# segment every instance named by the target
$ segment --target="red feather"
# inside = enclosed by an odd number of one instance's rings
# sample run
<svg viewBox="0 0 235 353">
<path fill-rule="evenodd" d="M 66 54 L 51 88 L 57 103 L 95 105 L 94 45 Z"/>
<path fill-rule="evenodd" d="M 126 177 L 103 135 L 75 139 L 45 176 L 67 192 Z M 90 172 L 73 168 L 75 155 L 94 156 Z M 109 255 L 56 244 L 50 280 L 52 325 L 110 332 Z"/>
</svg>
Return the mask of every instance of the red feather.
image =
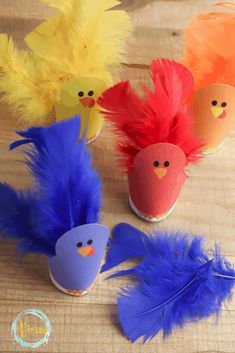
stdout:
<svg viewBox="0 0 235 353">
<path fill-rule="evenodd" d="M 192 131 L 192 120 L 187 105 L 183 102 L 190 94 L 193 88 L 193 81 L 192 76 L 188 70 L 183 66 L 173 61 L 164 59 L 153 61 L 151 67 L 151 75 L 154 85 L 154 90 L 152 91 L 146 87 L 144 89 L 144 99 L 137 95 L 132 88 L 129 81 L 120 83 L 109 89 L 99 98 L 98 103 L 104 109 L 103 113 L 105 117 L 113 123 L 116 132 L 118 136 L 118 149 L 123 155 L 122 161 L 128 172 L 132 169 L 134 159 L 137 153 L 148 146 L 153 144 L 165 142 L 174 144 L 181 148 L 184 152 L 188 163 L 197 163 L 200 158 L 200 151 L 201 143 L 194 135 Z"/>
</svg>

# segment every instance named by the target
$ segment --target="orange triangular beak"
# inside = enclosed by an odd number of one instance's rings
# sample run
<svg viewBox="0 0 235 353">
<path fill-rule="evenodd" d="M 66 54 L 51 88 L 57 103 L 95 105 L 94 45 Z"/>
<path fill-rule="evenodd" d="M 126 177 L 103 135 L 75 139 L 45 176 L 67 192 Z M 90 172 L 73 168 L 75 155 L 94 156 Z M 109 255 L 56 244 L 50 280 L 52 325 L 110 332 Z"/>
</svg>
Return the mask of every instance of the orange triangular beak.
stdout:
<svg viewBox="0 0 235 353">
<path fill-rule="evenodd" d="M 80 99 L 79 100 L 83 106 L 83 107 L 87 108 L 91 108 L 94 107 L 95 103 L 96 105 L 96 102 L 94 98 L 85 97 Z"/>
<path fill-rule="evenodd" d="M 92 246 L 85 246 L 78 250 L 78 253 L 83 256 L 86 257 L 86 256 L 90 256 L 94 255 L 95 251 L 95 248 Z"/>
<path fill-rule="evenodd" d="M 162 179 L 167 173 L 167 169 L 165 168 L 158 168 L 154 169 L 154 171 L 156 175 L 158 178 L 158 179 Z"/>
</svg>

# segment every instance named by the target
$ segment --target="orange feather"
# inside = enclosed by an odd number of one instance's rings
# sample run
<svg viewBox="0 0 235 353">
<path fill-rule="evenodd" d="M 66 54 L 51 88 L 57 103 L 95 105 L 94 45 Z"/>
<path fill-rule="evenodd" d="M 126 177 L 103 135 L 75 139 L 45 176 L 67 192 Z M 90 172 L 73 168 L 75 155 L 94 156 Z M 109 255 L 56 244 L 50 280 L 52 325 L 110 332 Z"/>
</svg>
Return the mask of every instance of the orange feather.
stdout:
<svg viewBox="0 0 235 353">
<path fill-rule="evenodd" d="M 201 14 L 194 17 L 188 26 L 185 31 L 185 50 L 184 57 L 180 62 L 190 70 L 194 78 L 195 86 L 196 91 L 209 84 L 227 84 L 235 87 L 235 12 L 226 13 L 224 12 L 214 12 L 206 14 Z M 217 3 L 216 6 L 221 6 L 235 10 L 235 4 L 229 2 Z"/>
</svg>

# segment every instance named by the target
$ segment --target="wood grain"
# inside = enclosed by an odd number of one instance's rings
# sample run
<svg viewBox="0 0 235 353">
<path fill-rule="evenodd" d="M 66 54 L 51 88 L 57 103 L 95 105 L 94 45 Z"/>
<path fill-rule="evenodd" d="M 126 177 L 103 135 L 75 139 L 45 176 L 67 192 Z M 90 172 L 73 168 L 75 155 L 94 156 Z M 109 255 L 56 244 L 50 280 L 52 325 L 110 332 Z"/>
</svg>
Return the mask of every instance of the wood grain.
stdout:
<svg viewBox="0 0 235 353">
<path fill-rule="evenodd" d="M 88 295 L 80 299 L 64 295 L 55 289 L 49 279 L 46 258 L 34 255 L 21 259 L 16 258 L 14 251 L 14 243 L 0 240 L 0 352 L 6 353 L 15 352 L 30 352 L 17 346 L 11 337 L 10 326 L 17 314 L 24 309 L 36 308 L 45 312 L 51 320 L 52 334 L 47 345 L 42 346 L 38 351 L 52 353 L 107 353 L 150 353 L 154 352 L 181 353 L 235 353 L 235 300 L 223 308 L 220 320 L 217 326 L 214 318 L 187 325 L 183 330 L 178 330 L 168 339 L 163 341 L 161 335 L 144 346 L 139 342 L 132 345 L 119 330 L 115 303 L 118 288 L 128 282 L 122 278 L 111 281 L 104 281 L 105 275 L 100 275 L 92 292 Z M 90 146 L 95 162 L 101 174 L 104 185 L 104 202 L 102 212 L 103 223 L 111 228 L 120 221 L 126 221 L 145 231 L 151 231 L 162 226 L 172 229 L 179 228 L 206 235 L 208 249 L 212 246 L 215 240 L 220 244 L 223 252 L 235 264 L 235 238 L 234 234 L 235 222 L 234 216 L 235 206 L 235 129 L 231 132 L 220 150 L 213 155 L 205 158 L 200 165 L 189 169 L 191 177 L 185 185 L 174 213 L 162 223 L 154 226 L 138 219 L 129 209 L 126 177 L 115 167 L 114 139 L 110 126 L 106 124 L 99 139 Z M 182 55 L 182 29 L 192 16 L 200 11 L 212 10 L 213 0 L 176 0 L 172 1 L 136 0 L 125 0 L 122 5 L 131 15 L 136 26 L 135 34 L 129 40 L 128 50 L 120 76 L 121 80 L 129 78 L 136 87 L 139 81 L 149 82 L 148 66 L 153 58 L 166 56 L 175 59 Z M 45 17 L 53 12 L 36 0 L 0 0 L 0 32 L 6 32 L 12 35 L 20 47 L 24 47 L 23 36 Z M 15 139 L 14 130 L 19 127 L 5 105 L 0 106 L 0 178 L 18 187 L 30 187 L 31 179 L 25 166 L 16 162 L 20 157 L 18 152 L 8 152 L 8 144 Z"/>
</svg>

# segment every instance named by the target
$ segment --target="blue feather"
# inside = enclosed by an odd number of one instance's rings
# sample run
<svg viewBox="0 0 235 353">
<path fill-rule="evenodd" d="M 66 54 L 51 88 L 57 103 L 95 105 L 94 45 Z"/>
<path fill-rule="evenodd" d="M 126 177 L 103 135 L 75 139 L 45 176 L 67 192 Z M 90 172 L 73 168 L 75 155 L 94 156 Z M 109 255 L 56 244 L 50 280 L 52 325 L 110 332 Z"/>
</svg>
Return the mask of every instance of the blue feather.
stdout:
<svg viewBox="0 0 235 353">
<path fill-rule="evenodd" d="M 147 247 L 146 243 L 149 243 L 149 238 L 146 234 L 126 223 L 120 223 L 114 227 L 113 232 L 113 237 L 109 245 L 111 245 L 107 254 L 106 261 L 101 270 L 102 273 L 110 269 L 131 258 L 135 257 L 146 256 Z"/>
<path fill-rule="evenodd" d="M 224 300 L 231 299 L 232 291 L 235 281 L 235 271 L 230 263 L 220 254 L 217 245 L 212 254 L 212 258 L 208 257 L 203 248 L 203 238 L 198 236 L 191 238 L 189 234 L 181 232 L 158 231 L 153 235 L 144 235 L 150 239 L 145 244 L 147 250 L 146 254 L 136 266 L 131 269 L 117 272 L 117 276 L 132 274 L 136 283 L 135 287 L 123 290 L 118 299 L 119 321 L 126 336 L 133 342 L 143 336 L 145 341 L 150 340 L 162 330 L 165 336 L 169 335 L 175 326 L 182 327 L 188 322 L 208 317 L 212 314 L 219 314 Z M 128 240 L 123 248 L 121 238 L 119 251 L 126 251 Z M 144 238 L 137 229 L 136 237 Z M 115 235 L 114 242 L 116 247 L 119 241 Z M 111 240 L 110 250 L 112 254 L 113 245 Z M 107 268 L 114 267 L 109 262 Z M 137 250 L 140 245 L 137 241 Z M 134 247 L 132 240 L 130 245 Z M 111 258 L 108 253 L 107 259 Z"/>
<path fill-rule="evenodd" d="M 80 128 L 80 118 L 76 117 L 47 127 L 35 127 L 17 133 L 24 139 L 11 144 L 10 149 L 13 149 L 24 144 L 30 143 L 29 147 L 23 150 L 26 157 L 26 162 L 31 171 L 35 181 L 32 192 L 18 194 L 10 187 L 5 184 L 5 196 L 0 195 L 0 230 L 4 231 L 8 236 L 21 239 L 20 245 L 22 252 L 37 252 L 54 255 L 56 241 L 67 231 L 79 225 L 98 222 L 101 203 L 101 182 L 96 170 L 92 168 L 92 159 L 85 145 L 85 136 L 79 144 L 78 139 Z M 14 198 L 18 200 L 17 209 L 17 218 L 9 229 L 4 225 L 12 218 L 16 217 L 14 213 L 14 204 L 9 207 L 9 213 L 4 212 L 3 197 L 11 204 Z M 22 228 L 22 223 L 25 227 L 24 232 L 17 230 Z M 20 218 L 21 214 L 24 221 Z"/>
<path fill-rule="evenodd" d="M 37 212 L 37 194 L 32 191 L 16 191 L 9 185 L 5 183 L 0 183 L 0 228 L 4 235 L 18 240 L 17 248 L 20 253 L 31 252 L 33 248 L 36 248 L 38 253 L 50 256 L 54 254 L 54 246 L 51 244 L 50 239 L 41 238 L 37 231 L 37 230 L 33 221 L 34 217 Z"/>
</svg>

